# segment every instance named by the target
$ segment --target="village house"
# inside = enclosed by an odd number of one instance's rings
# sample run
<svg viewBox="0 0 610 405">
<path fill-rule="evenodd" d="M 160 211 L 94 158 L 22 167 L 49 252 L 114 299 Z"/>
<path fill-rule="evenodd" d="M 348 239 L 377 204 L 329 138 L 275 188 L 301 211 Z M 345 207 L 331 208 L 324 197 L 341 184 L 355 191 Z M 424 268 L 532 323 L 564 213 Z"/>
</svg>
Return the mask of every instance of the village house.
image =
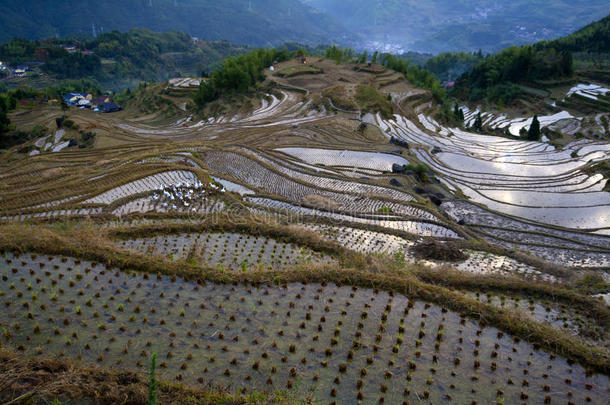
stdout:
<svg viewBox="0 0 610 405">
<path fill-rule="evenodd" d="M 16 67 L 14 71 L 14 75 L 18 77 L 25 77 L 28 71 L 30 70 L 28 66 L 26 65 L 20 65 Z"/>
<path fill-rule="evenodd" d="M 89 93 L 72 92 L 67 94 L 63 97 L 67 105 L 82 107 L 90 107 L 93 99 L 93 95 Z"/>
<path fill-rule="evenodd" d="M 93 108 L 95 108 L 99 107 L 100 104 L 105 103 L 111 103 L 112 100 L 111 100 L 110 96 L 106 95 L 103 95 L 96 97 L 92 100 L 91 104 Z"/>
</svg>

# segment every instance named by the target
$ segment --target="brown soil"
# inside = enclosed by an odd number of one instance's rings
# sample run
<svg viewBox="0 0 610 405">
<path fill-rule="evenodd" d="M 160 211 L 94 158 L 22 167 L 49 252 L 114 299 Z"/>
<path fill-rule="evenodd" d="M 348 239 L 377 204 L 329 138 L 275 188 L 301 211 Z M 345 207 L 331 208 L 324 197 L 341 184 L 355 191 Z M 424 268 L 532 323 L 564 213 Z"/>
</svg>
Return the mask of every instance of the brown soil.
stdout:
<svg viewBox="0 0 610 405">
<path fill-rule="evenodd" d="M 418 258 L 428 260 L 436 260 L 452 262 L 458 262 L 466 260 L 467 256 L 457 247 L 449 243 L 443 243 L 433 240 L 427 240 L 413 247 L 412 250 Z"/>
</svg>

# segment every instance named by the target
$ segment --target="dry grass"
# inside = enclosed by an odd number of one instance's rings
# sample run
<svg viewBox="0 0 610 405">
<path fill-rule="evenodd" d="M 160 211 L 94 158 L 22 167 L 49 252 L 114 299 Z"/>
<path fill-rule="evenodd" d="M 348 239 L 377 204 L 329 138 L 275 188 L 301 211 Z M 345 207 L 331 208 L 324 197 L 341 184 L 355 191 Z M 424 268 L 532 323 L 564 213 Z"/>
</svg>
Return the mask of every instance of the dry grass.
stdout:
<svg viewBox="0 0 610 405">
<path fill-rule="evenodd" d="M 494 291 L 505 294 L 514 294 L 543 299 L 568 304 L 571 308 L 586 313 L 606 329 L 610 329 L 610 310 L 603 302 L 578 293 L 579 285 L 575 291 L 559 285 L 553 285 L 543 282 L 537 282 L 520 278 L 494 275 L 476 275 L 451 269 L 447 267 L 438 268 L 414 269 L 415 273 L 419 279 L 427 283 L 450 288 L 484 292 Z"/>
<path fill-rule="evenodd" d="M 340 205 L 332 199 L 328 198 L 319 195 L 311 194 L 307 194 L 302 199 L 302 203 L 306 206 L 318 209 L 329 211 L 337 211 L 340 209 Z"/>
<path fill-rule="evenodd" d="M 358 109 L 358 105 L 354 102 L 353 98 L 349 93 L 346 88 L 347 87 L 342 85 L 338 85 L 331 88 L 325 90 L 322 94 L 325 97 L 329 98 L 334 106 L 338 108 L 343 110 L 354 111 Z"/>
<path fill-rule="evenodd" d="M 0 352 L 0 399 L 5 404 L 40 403 L 49 403 L 55 399 L 68 400 L 79 403 L 148 405 L 148 382 L 145 376 L 135 372 L 107 370 L 96 367 L 85 367 L 64 360 L 37 358 L 29 359 L 3 348 Z M 290 403 L 282 393 L 265 394 L 252 394 L 248 396 L 237 396 L 229 393 L 226 389 L 209 384 L 207 389 L 193 389 L 178 385 L 159 382 L 157 392 L 159 404 L 286 404 Z"/>
</svg>

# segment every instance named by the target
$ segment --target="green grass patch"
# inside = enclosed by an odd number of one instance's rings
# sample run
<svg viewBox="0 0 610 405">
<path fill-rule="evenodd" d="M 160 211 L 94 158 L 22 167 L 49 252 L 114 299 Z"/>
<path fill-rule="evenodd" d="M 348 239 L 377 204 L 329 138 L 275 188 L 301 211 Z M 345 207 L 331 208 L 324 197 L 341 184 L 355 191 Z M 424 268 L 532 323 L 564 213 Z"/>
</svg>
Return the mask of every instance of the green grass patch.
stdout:
<svg viewBox="0 0 610 405">
<path fill-rule="evenodd" d="M 393 108 L 391 100 L 386 96 L 371 86 L 367 85 L 358 85 L 356 91 L 356 99 L 363 111 L 374 113 L 378 112 L 381 113 L 382 117 L 389 120 L 393 114 Z"/>
</svg>

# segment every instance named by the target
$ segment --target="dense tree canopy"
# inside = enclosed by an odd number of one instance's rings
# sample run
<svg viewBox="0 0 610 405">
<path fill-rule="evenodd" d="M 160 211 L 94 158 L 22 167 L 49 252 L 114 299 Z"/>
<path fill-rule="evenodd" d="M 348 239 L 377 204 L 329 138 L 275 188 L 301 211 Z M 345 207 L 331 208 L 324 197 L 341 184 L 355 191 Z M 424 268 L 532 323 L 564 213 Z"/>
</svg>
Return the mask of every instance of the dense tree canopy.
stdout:
<svg viewBox="0 0 610 405">
<path fill-rule="evenodd" d="M 573 72 L 573 62 L 571 53 L 567 51 L 559 51 L 554 48 L 546 48 L 542 49 L 532 46 L 510 47 L 501 52 L 487 57 L 473 69 L 459 78 L 455 92 L 458 96 L 467 97 L 472 101 L 476 101 L 485 98 L 496 101 L 508 102 L 520 93 L 514 84 L 570 76 Z"/>
<path fill-rule="evenodd" d="M 276 49 L 257 49 L 248 53 L 228 58 L 223 62 L 221 67 L 212 73 L 209 80 L 202 81 L 200 88 L 194 97 L 195 103 L 200 107 L 211 101 L 216 100 L 222 93 L 241 92 L 245 92 L 252 86 L 264 79 L 263 70 L 275 61 L 281 62 L 289 58 L 292 55 L 285 49 L 280 50 Z"/>
<path fill-rule="evenodd" d="M 433 73 L 439 80 L 448 81 L 452 81 L 456 79 L 464 73 L 471 70 L 484 59 L 484 57 L 481 51 L 473 53 L 461 52 L 447 52 L 428 58 L 422 66 Z"/>
<path fill-rule="evenodd" d="M 340 48 L 335 45 L 328 48 L 325 53 L 325 58 L 335 60 L 338 64 L 351 61 L 356 57 L 356 53 L 353 49 L 347 48 Z M 366 61 L 366 50 L 363 56 Z M 362 59 L 362 56 L 359 58 Z M 361 62 L 364 63 L 364 61 Z"/>
<path fill-rule="evenodd" d="M 515 84 L 567 77 L 571 76 L 574 71 L 574 62 L 572 52 L 589 53 L 602 53 L 610 51 L 610 15 L 600 21 L 593 23 L 571 35 L 552 41 L 546 41 L 520 47 L 510 47 L 494 55 L 487 56 L 469 72 L 462 75 L 458 81 L 453 95 L 475 101 L 485 98 L 490 100 L 507 102 L 518 96 L 520 92 Z"/>
<path fill-rule="evenodd" d="M 93 39 L 82 41 L 71 39 L 51 39 L 32 41 L 21 39 L 15 39 L 5 44 L 0 45 L 0 60 L 16 65 L 22 63 L 31 62 L 42 63 L 42 71 L 59 79 L 74 79 L 89 78 L 105 84 L 110 88 L 117 89 L 117 83 L 148 81 L 160 81 L 183 74 L 182 69 L 186 69 L 191 74 L 211 71 L 225 57 L 245 52 L 245 48 L 225 42 L 194 41 L 189 35 L 177 32 L 156 33 L 145 29 L 137 29 L 124 33 L 115 31 L 99 35 Z M 67 52 L 66 47 L 74 47 L 75 51 Z"/>
<path fill-rule="evenodd" d="M 68 78 L 99 77 L 102 73 L 101 60 L 97 55 L 86 55 L 80 52 L 71 54 L 67 52 L 60 57 L 48 60 L 43 66 L 43 71 L 57 75 L 57 77 L 61 79 Z"/>
</svg>

